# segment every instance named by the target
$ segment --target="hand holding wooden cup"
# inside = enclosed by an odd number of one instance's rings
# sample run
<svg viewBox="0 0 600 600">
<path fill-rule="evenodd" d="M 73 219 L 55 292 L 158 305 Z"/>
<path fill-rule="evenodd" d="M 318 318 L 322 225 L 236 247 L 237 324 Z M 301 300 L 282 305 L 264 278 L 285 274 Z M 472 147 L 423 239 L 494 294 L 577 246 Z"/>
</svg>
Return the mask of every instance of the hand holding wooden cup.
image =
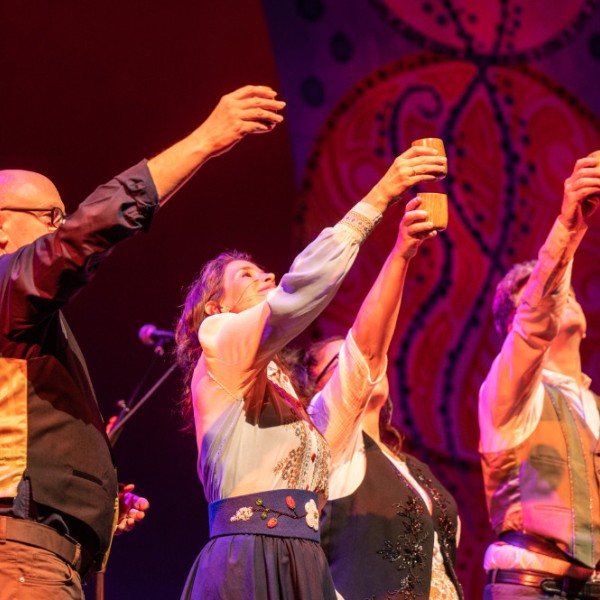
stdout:
<svg viewBox="0 0 600 600">
<path fill-rule="evenodd" d="M 597 208 L 600 203 L 600 193 L 592 193 L 585 199 L 582 205 L 585 217 L 591 214 L 596 211 Z M 596 167 L 600 167 L 600 150 L 597 150 L 587 155 L 596 159 L 597 163 Z"/>
<path fill-rule="evenodd" d="M 442 193 L 419 193 L 418 196 L 421 200 L 421 204 L 418 208 L 427 212 L 428 216 L 428 220 L 432 222 L 435 229 L 439 231 L 446 229 L 448 225 L 448 208 L 447 195 Z"/>
<path fill-rule="evenodd" d="M 438 138 L 423 138 L 415 140 L 411 143 L 411 146 L 422 146 L 429 147 L 433 148 L 437 150 L 439 155 L 446 157 L 445 147 L 442 139 Z M 436 178 L 437 179 L 443 179 L 447 174 L 447 167 L 446 165 L 443 175 Z"/>
</svg>

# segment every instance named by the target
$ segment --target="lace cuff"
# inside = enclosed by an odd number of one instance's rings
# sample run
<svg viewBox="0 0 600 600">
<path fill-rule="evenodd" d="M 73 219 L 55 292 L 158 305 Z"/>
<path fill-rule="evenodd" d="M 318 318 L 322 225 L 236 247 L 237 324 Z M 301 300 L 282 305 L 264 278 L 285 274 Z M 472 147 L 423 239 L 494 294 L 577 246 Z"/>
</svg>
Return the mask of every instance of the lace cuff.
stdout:
<svg viewBox="0 0 600 600">
<path fill-rule="evenodd" d="M 362 242 L 367 238 L 382 217 L 381 213 L 371 205 L 365 202 L 361 201 L 350 210 L 335 227 L 344 229 L 352 235 L 357 241 Z"/>
</svg>

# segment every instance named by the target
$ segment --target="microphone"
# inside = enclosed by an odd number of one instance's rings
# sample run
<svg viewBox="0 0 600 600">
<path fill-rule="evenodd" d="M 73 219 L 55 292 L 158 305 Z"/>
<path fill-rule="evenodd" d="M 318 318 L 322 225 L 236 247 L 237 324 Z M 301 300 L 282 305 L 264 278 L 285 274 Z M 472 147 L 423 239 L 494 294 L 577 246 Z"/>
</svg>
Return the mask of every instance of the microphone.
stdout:
<svg viewBox="0 0 600 600">
<path fill-rule="evenodd" d="M 144 345 L 151 346 L 161 346 L 170 345 L 175 343 L 175 333 L 171 331 L 158 329 L 154 324 L 146 324 L 141 327 L 138 334 L 140 340 Z"/>
</svg>

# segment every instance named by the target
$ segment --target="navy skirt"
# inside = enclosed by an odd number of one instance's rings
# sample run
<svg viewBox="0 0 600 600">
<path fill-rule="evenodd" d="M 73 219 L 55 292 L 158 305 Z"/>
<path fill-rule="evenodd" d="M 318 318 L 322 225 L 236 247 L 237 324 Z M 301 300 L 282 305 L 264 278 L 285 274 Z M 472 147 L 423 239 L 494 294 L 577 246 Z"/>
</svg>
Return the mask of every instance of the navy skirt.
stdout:
<svg viewBox="0 0 600 600">
<path fill-rule="evenodd" d="M 334 585 L 323 550 L 318 543 L 306 539 L 273 537 L 265 535 L 251 535 L 247 534 L 215 538 L 208 543 L 197 558 L 191 570 L 181 600 L 336 600 Z"/>
</svg>

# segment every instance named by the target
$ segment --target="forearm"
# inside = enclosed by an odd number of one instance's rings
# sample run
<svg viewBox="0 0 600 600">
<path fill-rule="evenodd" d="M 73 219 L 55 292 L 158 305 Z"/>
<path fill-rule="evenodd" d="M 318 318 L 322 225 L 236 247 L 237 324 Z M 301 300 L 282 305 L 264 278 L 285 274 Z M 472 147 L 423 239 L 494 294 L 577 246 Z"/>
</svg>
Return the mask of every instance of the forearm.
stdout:
<svg viewBox="0 0 600 600">
<path fill-rule="evenodd" d="M 323 230 L 319 235 L 294 261 L 288 273 L 283 276 L 278 287 L 268 295 L 267 301 L 271 311 L 263 333 L 261 344 L 261 352 L 271 353 L 275 347 L 278 350 L 304 330 L 325 308 L 333 298 L 355 260 L 361 243 L 365 240 L 381 217 L 380 213 L 361 201 L 334 227 Z"/>
<path fill-rule="evenodd" d="M 492 422 L 501 427 L 513 418 L 526 418 L 533 392 L 540 383 L 545 354 L 557 333 L 561 315 L 569 293 L 573 256 L 585 232 L 585 226 L 571 233 L 557 220 L 539 253 L 537 263 L 525 287 L 513 321 L 513 327 L 506 337 L 499 354 L 482 389 L 483 395 L 482 401 L 490 413 Z"/>
<path fill-rule="evenodd" d="M 402 299 L 403 290 L 410 259 L 402 255 L 397 249 L 388 257 L 376 280 L 362 304 L 351 329 L 353 338 L 358 348 L 368 363 L 370 372 L 376 377 L 387 364 L 386 358 L 396 326 Z"/>
<path fill-rule="evenodd" d="M 149 167 L 157 189 L 161 205 L 167 201 L 207 160 L 227 151 L 247 135 L 252 134 L 267 133 L 284 120 L 279 111 L 285 107 L 285 103 L 275 99 L 277 93 L 268 86 L 259 86 L 247 85 L 222 97 L 217 105 L 205 121 L 189 135 L 149 161 Z"/>
<path fill-rule="evenodd" d="M 177 190 L 186 183 L 203 164 L 213 156 L 214 151 L 214 142 L 210 136 L 204 135 L 202 125 L 198 129 L 182 140 L 148 161 L 148 167 L 155 185 L 161 206 L 168 201 Z"/>
<path fill-rule="evenodd" d="M 416 254 L 421 243 L 425 240 L 436 236 L 436 231 L 432 229 L 432 223 L 426 220 L 427 213 L 419 209 L 419 200 L 415 198 L 406 204 L 405 213 L 399 226 L 398 236 L 392 251 L 386 260 L 376 280 L 366 297 L 359 311 L 352 327 L 352 334 L 362 355 L 367 359 L 371 373 L 379 374 L 386 361 L 386 357 L 396 326 L 400 308 L 405 280 L 410 261 Z"/>
<path fill-rule="evenodd" d="M 563 224 L 559 217 L 555 222 L 538 254 L 538 260 L 530 279 L 523 292 L 521 304 L 526 304 L 535 311 L 538 306 L 546 302 L 551 302 L 556 306 L 558 300 L 564 300 L 569 291 L 570 285 L 570 271 L 566 273 L 587 230 L 587 225 L 583 223 L 569 231 Z M 521 308 L 520 305 L 517 310 L 517 319 Z M 554 311 L 558 310 L 555 306 Z"/>
</svg>

